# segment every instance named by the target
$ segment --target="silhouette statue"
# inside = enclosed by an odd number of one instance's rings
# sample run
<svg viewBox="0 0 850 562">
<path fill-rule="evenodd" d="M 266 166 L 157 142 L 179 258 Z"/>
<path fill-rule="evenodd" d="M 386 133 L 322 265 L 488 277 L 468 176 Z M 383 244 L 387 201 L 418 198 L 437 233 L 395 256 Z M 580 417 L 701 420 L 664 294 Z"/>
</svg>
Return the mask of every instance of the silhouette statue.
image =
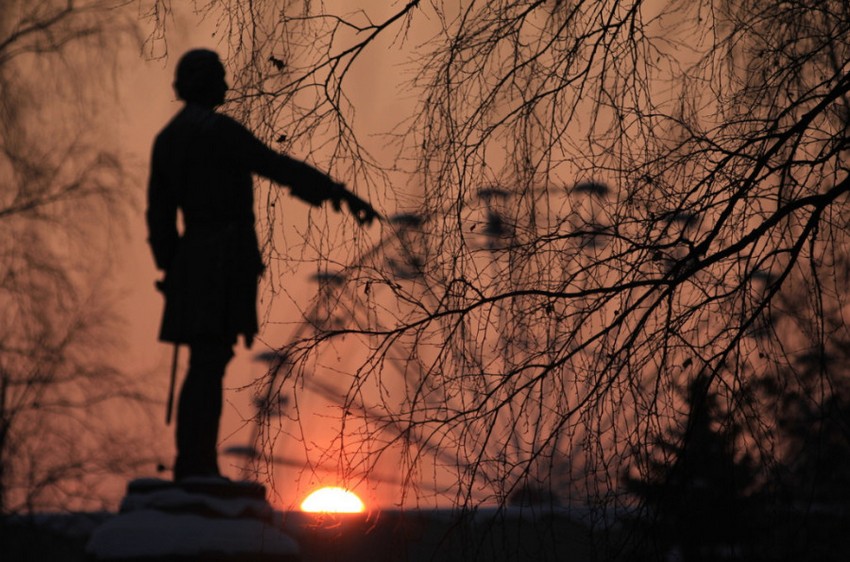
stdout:
<svg viewBox="0 0 850 562">
<path fill-rule="evenodd" d="M 156 283 L 166 298 L 159 340 L 175 343 L 175 365 L 177 345 L 186 344 L 190 349 L 189 367 L 178 400 L 174 478 L 178 481 L 190 476 L 219 476 L 216 447 L 222 404 L 222 380 L 239 334 L 249 348 L 258 330 L 256 307 L 257 282 L 264 269 L 254 226 L 252 174 L 257 174 L 289 187 L 295 196 L 316 207 L 329 200 L 338 212 L 343 201 L 360 224 L 370 224 L 378 215 L 372 207 L 329 177 L 307 164 L 273 151 L 237 121 L 214 110 L 223 103 L 228 86 L 224 68 L 216 52 L 198 49 L 187 52 L 177 65 L 174 89 L 185 105 L 156 137 L 152 155 L 146 216 L 151 247 L 157 267 L 165 272 L 164 280 Z M 182 215 L 182 232 L 178 231 L 178 209 Z"/>
</svg>

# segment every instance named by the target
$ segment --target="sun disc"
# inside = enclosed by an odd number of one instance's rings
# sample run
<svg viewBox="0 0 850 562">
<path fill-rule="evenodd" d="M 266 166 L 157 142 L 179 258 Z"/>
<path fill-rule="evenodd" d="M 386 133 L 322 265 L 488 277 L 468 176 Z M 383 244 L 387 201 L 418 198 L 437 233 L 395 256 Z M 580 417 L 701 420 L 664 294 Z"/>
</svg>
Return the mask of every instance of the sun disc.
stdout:
<svg viewBox="0 0 850 562">
<path fill-rule="evenodd" d="M 318 513 L 359 513 L 364 511 L 365 507 L 359 497 L 352 492 L 339 487 L 325 487 L 311 493 L 301 504 L 301 510 L 305 512 Z"/>
</svg>

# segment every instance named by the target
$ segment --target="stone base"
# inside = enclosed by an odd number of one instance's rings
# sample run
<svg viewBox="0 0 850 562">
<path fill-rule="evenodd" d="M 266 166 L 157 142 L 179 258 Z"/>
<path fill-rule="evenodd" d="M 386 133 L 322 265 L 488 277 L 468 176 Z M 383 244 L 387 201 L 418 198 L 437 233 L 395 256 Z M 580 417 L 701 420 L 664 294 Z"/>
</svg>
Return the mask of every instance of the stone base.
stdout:
<svg viewBox="0 0 850 562">
<path fill-rule="evenodd" d="M 265 488 L 260 484 L 249 482 L 235 482 L 214 478 L 195 478 L 176 483 L 158 479 L 140 479 L 130 482 L 119 513 L 95 530 L 87 546 L 87 552 L 95 561 L 140 561 L 191 560 L 239 561 L 247 559 L 280 562 L 299 560 L 299 547 L 274 521 L 274 511 L 265 498 Z"/>
</svg>

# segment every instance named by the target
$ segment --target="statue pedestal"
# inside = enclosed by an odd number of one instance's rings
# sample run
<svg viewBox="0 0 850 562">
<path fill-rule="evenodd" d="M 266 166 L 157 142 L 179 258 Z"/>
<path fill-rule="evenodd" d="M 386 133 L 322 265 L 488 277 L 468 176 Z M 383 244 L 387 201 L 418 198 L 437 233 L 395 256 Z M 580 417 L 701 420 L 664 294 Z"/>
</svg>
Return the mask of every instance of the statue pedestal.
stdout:
<svg viewBox="0 0 850 562">
<path fill-rule="evenodd" d="M 273 562 L 293 562 L 299 559 L 299 547 L 274 521 L 274 510 L 266 500 L 264 486 L 258 483 L 231 481 L 215 478 L 190 478 L 179 483 L 151 478 L 131 481 L 119 513 L 96 529 L 87 546 L 88 556 L 98 561 L 147 562 L 205 560 L 227 562 L 247 559 Z"/>
</svg>

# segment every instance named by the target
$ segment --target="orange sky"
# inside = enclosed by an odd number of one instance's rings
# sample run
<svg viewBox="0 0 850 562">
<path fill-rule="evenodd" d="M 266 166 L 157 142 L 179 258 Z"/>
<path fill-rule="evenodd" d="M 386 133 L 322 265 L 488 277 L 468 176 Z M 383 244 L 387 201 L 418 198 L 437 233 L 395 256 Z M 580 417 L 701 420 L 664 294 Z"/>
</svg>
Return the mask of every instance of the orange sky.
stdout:
<svg viewBox="0 0 850 562">
<path fill-rule="evenodd" d="M 143 209 L 149 151 L 154 136 L 181 106 L 171 90 L 173 67 L 180 55 L 189 48 L 204 47 L 226 52 L 213 35 L 216 23 L 186 11 L 176 13 L 168 28 L 168 58 L 164 60 L 144 60 L 134 48 L 124 54 L 120 79 L 121 107 L 115 135 L 129 155 L 138 179 L 134 188 L 140 207 L 133 217 L 125 256 L 119 268 L 119 283 L 125 294 L 123 315 L 127 318 L 128 363 L 139 376 L 149 377 L 152 390 L 165 401 L 171 352 L 170 347 L 156 342 L 162 302 L 152 285 L 157 276 L 145 239 Z M 254 353 L 284 344 L 295 330 L 317 287 L 307 280 L 319 267 L 334 267 L 315 263 L 315 250 L 301 248 L 307 206 L 289 198 L 283 225 L 277 225 L 282 245 L 293 249 L 288 262 L 267 272 L 265 283 L 272 275 L 277 285 L 286 289 L 270 302 L 267 290 L 263 295 L 259 312 L 271 321 L 265 325 L 252 352 L 239 346 L 224 383 L 228 386 L 221 436 L 221 451 L 232 445 L 247 445 L 252 431 L 251 383 L 266 372 L 264 365 L 251 360 Z M 388 131 L 417 101 L 401 86 L 410 78 L 404 66 L 413 50 L 391 47 L 397 35 L 389 32 L 366 51 L 366 56 L 354 64 L 348 79 L 348 93 L 356 114 L 358 135 L 377 159 L 385 159 L 391 154 L 378 134 Z M 283 431 L 303 430 L 305 442 L 312 443 L 314 452 L 331 444 L 338 421 L 338 406 L 307 391 L 300 397 L 301 426 L 288 422 Z M 275 475 L 282 508 L 297 505 L 317 483 L 338 484 L 330 474 L 320 470 L 312 474 L 294 469 L 283 469 Z M 326 233 L 331 241 L 322 241 L 323 246 L 340 244 L 336 230 L 341 223 L 350 231 L 357 228 L 339 218 L 313 212 L 310 219 L 317 224 L 311 235 L 320 239 Z M 404 201 L 416 200 L 418 185 L 393 185 L 392 197 L 375 201 L 376 207 L 387 216 L 404 208 Z M 368 505 L 395 505 L 400 495 L 394 486 L 373 485 L 359 491 Z M 357 343 L 349 340 L 334 351 L 341 357 L 338 368 L 344 371 L 356 367 Z M 419 46 L 431 31 L 420 16 L 405 44 L 408 48 Z M 303 455 L 303 447 L 284 436 L 275 453 L 293 459 Z M 162 462 L 170 463 L 172 452 L 171 428 L 161 425 L 153 430 L 162 432 Z M 368 13 L 373 21 L 379 21 L 399 6 L 376 1 Z M 389 455 L 379 467 L 384 474 L 399 475 L 398 459 Z M 226 456 L 221 458 L 222 469 L 229 477 L 239 477 L 239 471 Z M 365 234 L 376 241 L 383 232 L 377 224 Z M 337 386 L 346 384 L 339 378 L 326 381 Z M 333 458 L 326 464 L 333 469 Z M 350 178 L 337 178 L 346 183 Z"/>
<path fill-rule="evenodd" d="M 172 348 L 156 341 L 162 303 L 161 296 L 154 291 L 153 283 L 158 277 L 147 245 L 143 213 L 149 151 L 154 136 L 181 106 L 171 90 L 173 67 L 180 54 L 189 48 L 206 47 L 222 51 L 211 35 L 212 25 L 187 12 L 176 14 L 168 36 L 169 57 L 164 60 L 146 60 L 131 50 L 124 54 L 120 78 L 120 108 L 114 133 L 130 159 L 130 168 L 138 179 L 132 184 L 139 207 L 132 217 L 126 249 L 118 267 L 117 283 L 123 295 L 121 314 L 126 318 L 127 362 L 123 364 L 139 376 L 147 377 L 153 394 L 165 400 Z M 226 377 L 225 411 L 222 422 L 220 451 L 234 445 L 247 445 L 252 431 L 251 383 L 265 372 L 265 365 L 252 360 L 254 354 L 285 343 L 301 318 L 300 308 L 306 308 L 316 289 L 315 284 L 306 280 L 317 270 L 310 257 L 300 251 L 279 283 L 287 290 L 273 301 L 268 317 L 273 321 L 262 329 L 253 351 L 239 345 Z M 393 70 L 399 60 L 380 60 L 357 65 L 352 84 L 352 93 L 359 123 L 364 124 L 364 133 L 378 132 L 392 122 L 387 119 L 414 101 L 398 96 L 396 86 L 399 78 Z M 292 468 L 278 471 L 275 478 L 281 508 L 297 505 L 318 483 L 339 484 L 332 474 L 320 471 L 311 475 Z M 320 444 L 333 438 L 328 432 L 339 409 L 324 399 L 307 394 L 301 401 L 303 425 L 310 434 L 306 438 Z M 283 238 L 297 245 L 308 207 L 300 202 L 288 199 L 292 203 L 286 213 L 287 223 L 280 226 Z M 378 486 L 364 486 L 358 491 L 369 506 L 395 504 L 399 496 L 397 490 Z M 173 447 L 170 429 L 162 423 L 152 431 L 162 431 L 161 461 L 170 464 Z M 276 454 L 294 458 L 304 455 L 283 438 Z M 221 456 L 220 464 L 225 475 L 236 478 L 241 474 L 228 457 Z M 395 202 L 378 200 L 375 205 L 383 212 L 392 214 Z M 397 466 L 388 460 L 383 472 L 397 474 Z M 377 239 L 382 227 L 374 225 L 368 235 Z M 260 305 L 261 317 L 269 305 L 267 293 Z M 183 349 L 182 360 L 187 360 L 188 351 Z M 152 466 L 150 473 L 138 476 L 155 476 Z"/>
<path fill-rule="evenodd" d="M 148 383 L 151 395 L 160 399 L 151 430 L 158 438 L 157 460 L 169 466 L 173 456 L 173 428 L 163 424 L 172 348 L 156 341 L 163 301 L 153 286 L 158 277 L 147 243 L 144 221 L 145 192 L 150 149 L 154 136 L 181 107 L 172 90 L 173 68 L 180 55 L 190 48 L 205 47 L 227 52 L 213 35 L 216 21 L 185 11 L 175 13 L 168 25 L 168 58 L 151 60 L 140 55 L 138 45 L 125 45 L 118 73 L 119 100 L 105 137 L 124 153 L 136 204 L 115 270 L 116 285 L 122 297 L 119 313 L 125 320 L 126 349 L 118 361 L 121 367 Z M 260 317 L 268 319 L 252 351 L 239 346 L 228 370 L 220 449 L 251 444 L 254 382 L 266 372 L 265 365 L 253 360 L 254 354 L 284 345 L 297 329 L 318 288 L 308 277 L 325 267 L 335 269 L 326 256 L 340 249 L 335 258 L 344 264 L 356 254 L 346 236 L 360 232 L 351 219 L 316 210 L 310 213 L 309 242 L 322 247 L 322 255 L 303 240 L 309 208 L 303 203 L 287 197 L 283 223 L 275 225 L 279 247 L 290 250 L 283 262 L 275 262 L 263 281 L 267 289 L 271 281 L 279 290 L 272 300 L 270 290 L 261 290 Z M 346 485 L 336 478 L 336 469 L 364 459 L 370 438 L 354 420 L 347 421 L 344 444 L 340 445 L 340 406 L 310 390 L 308 383 L 298 397 L 299 420 L 285 420 L 274 453 L 297 466 L 284 465 L 274 474 L 275 500 L 279 508 L 294 508 L 319 485 Z M 347 91 L 355 113 L 359 139 L 366 143 L 373 156 L 385 164 L 393 151 L 387 148 L 385 138 L 379 137 L 409 113 L 417 100 L 401 86 L 410 78 L 404 65 L 414 50 L 392 46 L 398 36 L 393 31 L 380 38 L 351 69 Z M 352 381 L 353 371 L 366 360 L 364 347 L 353 336 L 328 346 L 315 379 L 330 389 L 345 389 Z M 376 477 L 355 488 L 369 508 L 398 505 L 401 495 L 397 485 L 380 481 L 404 476 L 398 451 L 392 447 L 376 467 Z M 418 198 L 419 186 L 405 184 L 403 175 L 392 177 L 390 190 L 374 200 L 375 205 L 385 216 L 403 210 Z M 442 478 L 449 473 L 428 465 L 427 459 L 423 471 L 426 488 L 415 498 L 420 506 L 449 505 L 449 500 L 429 495 L 426 482 Z M 390 402 L 402 393 L 404 380 L 390 369 L 380 381 L 374 376 L 367 383 L 383 382 Z M 417 23 L 404 46 L 415 47 L 428 38 L 427 14 L 417 14 Z M 389 231 L 375 224 L 355 246 L 360 252 Z M 225 475 L 239 479 L 241 460 L 221 455 L 220 465 Z M 378 22 L 400 5 L 375 1 L 368 16 Z M 575 180 L 574 172 L 560 170 L 564 177 L 550 179 L 561 188 Z M 127 477 L 152 476 L 170 477 L 169 473 L 157 474 L 153 464 L 144 471 Z M 337 445 L 349 455 L 344 461 L 332 453 Z M 304 459 L 308 450 L 311 470 L 296 465 Z M 487 153 L 497 161 L 503 159 L 498 147 Z M 115 504 L 119 501 L 123 482 L 116 486 Z M 331 0 L 328 5 L 348 6 L 344 0 Z M 352 186 L 368 198 L 363 186 Z M 376 435 L 375 446 L 379 446 L 384 436 Z M 188 349 L 181 354 L 185 369 Z M 578 117 L 576 127 L 588 126 Z M 351 183 L 351 178 L 339 177 L 340 181 Z"/>
</svg>

